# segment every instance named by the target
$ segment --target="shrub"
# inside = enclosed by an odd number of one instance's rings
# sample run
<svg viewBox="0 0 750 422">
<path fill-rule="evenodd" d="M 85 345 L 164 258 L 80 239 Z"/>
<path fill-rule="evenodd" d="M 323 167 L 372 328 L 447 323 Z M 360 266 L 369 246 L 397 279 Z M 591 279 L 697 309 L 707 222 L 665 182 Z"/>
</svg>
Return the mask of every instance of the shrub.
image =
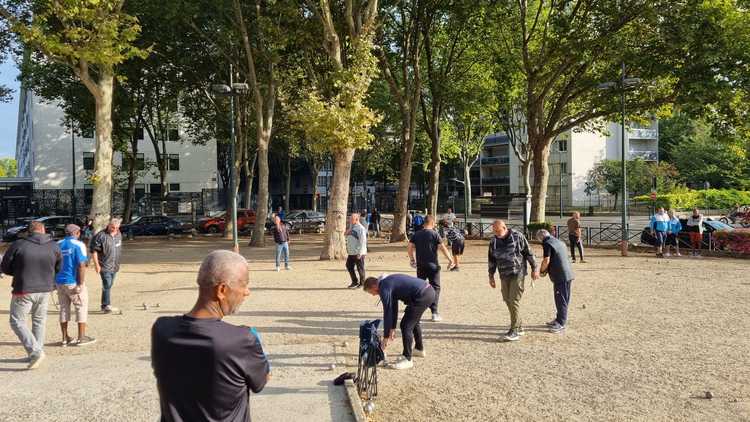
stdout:
<svg viewBox="0 0 750 422">
<path fill-rule="evenodd" d="M 544 229 L 548 231 L 553 235 L 556 235 L 554 227 L 551 223 L 547 222 L 530 222 L 527 227 L 529 234 L 529 239 L 534 239 L 537 231 Z"/>
<path fill-rule="evenodd" d="M 678 190 L 671 193 L 658 195 L 656 199 L 656 205 L 669 209 L 689 210 L 696 207 L 701 209 L 708 208 L 728 209 L 734 207 L 735 204 L 750 204 L 750 191 L 709 189 L 707 190 Z M 652 203 L 649 195 L 641 195 L 633 198 L 634 200 L 648 203 Z"/>
<path fill-rule="evenodd" d="M 728 251 L 746 254 L 750 254 L 750 231 L 735 230 L 733 231 L 719 231 L 712 234 L 717 247 Z"/>
</svg>

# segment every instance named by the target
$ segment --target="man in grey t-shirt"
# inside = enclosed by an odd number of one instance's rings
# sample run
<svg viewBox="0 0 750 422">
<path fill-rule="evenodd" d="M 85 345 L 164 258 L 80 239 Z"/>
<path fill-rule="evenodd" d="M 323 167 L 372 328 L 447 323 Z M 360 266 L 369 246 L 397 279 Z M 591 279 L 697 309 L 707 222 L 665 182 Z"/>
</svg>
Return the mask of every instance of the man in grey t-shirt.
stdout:
<svg viewBox="0 0 750 422">
<path fill-rule="evenodd" d="M 566 247 L 564 243 L 558 239 L 551 236 L 547 230 L 539 230 L 536 235 L 537 239 L 543 243 L 543 260 L 541 266 L 541 274 L 547 272 L 554 286 L 554 296 L 557 312 L 556 318 L 548 323 L 550 332 L 555 333 L 560 333 L 564 331 L 567 321 L 567 316 L 570 299 L 571 285 L 574 275 L 568 260 Z"/>
<path fill-rule="evenodd" d="M 111 292 L 115 279 L 116 275 L 120 268 L 120 261 L 122 245 L 122 237 L 119 229 L 121 221 L 119 218 L 112 218 L 106 228 L 95 235 L 91 242 L 92 256 L 96 272 L 99 273 L 102 281 L 101 310 L 106 313 L 111 313 L 114 309 L 111 305 Z"/>
</svg>

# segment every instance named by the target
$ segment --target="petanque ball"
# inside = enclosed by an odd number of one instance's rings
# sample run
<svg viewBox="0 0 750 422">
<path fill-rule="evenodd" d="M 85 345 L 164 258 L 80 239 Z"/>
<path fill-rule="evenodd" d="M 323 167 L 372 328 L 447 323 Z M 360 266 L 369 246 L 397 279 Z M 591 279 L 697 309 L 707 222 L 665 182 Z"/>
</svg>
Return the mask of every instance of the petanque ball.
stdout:
<svg viewBox="0 0 750 422">
<path fill-rule="evenodd" d="M 365 413 L 370 414 L 372 414 L 375 410 L 375 406 L 374 402 L 370 400 L 365 403 L 364 408 Z"/>
<path fill-rule="evenodd" d="M 710 391 L 706 391 L 705 394 L 705 398 L 708 399 L 712 399 L 714 396 L 712 392 Z"/>
<path fill-rule="evenodd" d="M 329 368 L 332 371 L 336 369 L 336 364 L 331 364 Z"/>
<path fill-rule="evenodd" d="M 349 343 L 345 341 L 344 343 L 343 341 L 343 347 L 348 347 L 349 345 Z"/>
</svg>

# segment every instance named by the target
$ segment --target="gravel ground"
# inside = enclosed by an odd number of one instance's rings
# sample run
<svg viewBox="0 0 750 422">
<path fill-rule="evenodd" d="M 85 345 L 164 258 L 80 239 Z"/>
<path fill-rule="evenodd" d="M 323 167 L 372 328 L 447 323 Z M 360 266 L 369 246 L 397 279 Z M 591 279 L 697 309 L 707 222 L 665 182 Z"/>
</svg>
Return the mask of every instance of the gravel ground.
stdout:
<svg viewBox="0 0 750 422">
<path fill-rule="evenodd" d="M 424 324 L 428 357 L 418 360 L 411 371 L 382 370 L 374 421 L 621 420 L 750 420 L 750 310 L 750 261 L 708 258 L 660 260 L 642 254 L 620 259 L 616 251 L 590 251 L 588 264 L 576 264 L 569 329 L 565 335 L 546 334 L 541 325 L 553 315 L 554 307 L 550 283 L 544 278 L 526 292 L 523 303 L 526 336 L 516 344 L 499 343 L 500 333 L 507 331 L 508 315 L 499 293 L 486 285 L 485 242 L 469 242 L 461 273 L 444 273 L 441 312 L 445 322 Z M 157 316 L 183 313 L 190 308 L 196 295 L 195 274 L 201 258 L 212 249 L 230 247 L 225 241 L 204 238 L 199 240 L 139 240 L 126 242 L 123 268 L 116 281 L 113 299 L 124 315 L 90 315 L 90 333 L 100 341 L 83 349 L 53 347 L 59 339 L 56 311 L 51 308 L 47 334 L 47 359 L 40 370 L 27 372 L 18 360 L 24 353 L 6 322 L 0 325 L 1 420 L 25 421 L 154 420 L 158 417 L 158 401 L 149 361 L 149 328 Z M 348 278 L 341 262 L 322 262 L 317 259 L 320 237 L 311 235 L 292 238 L 292 270 L 275 273 L 271 249 L 241 248 L 251 265 L 251 295 L 238 313 L 227 321 L 257 327 L 271 357 L 274 377 L 264 392 L 251 398 L 254 421 L 345 421 L 351 418 L 341 389 L 329 385 L 332 378 L 356 364 L 357 322 L 382 316 L 377 300 L 359 291 L 347 291 Z M 367 264 L 369 273 L 411 272 L 403 245 L 386 245 L 374 240 Z M 93 309 L 100 291 L 92 270 L 88 272 Z M 400 352 L 398 341 L 387 351 L 393 356 Z M 7 300 L 0 304 L 0 315 L 7 315 Z M 711 400 L 701 398 L 708 389 L 716 396 Z M 332 346 L 346 341 L 350 344 L 345 348 Z"/>
</svg>

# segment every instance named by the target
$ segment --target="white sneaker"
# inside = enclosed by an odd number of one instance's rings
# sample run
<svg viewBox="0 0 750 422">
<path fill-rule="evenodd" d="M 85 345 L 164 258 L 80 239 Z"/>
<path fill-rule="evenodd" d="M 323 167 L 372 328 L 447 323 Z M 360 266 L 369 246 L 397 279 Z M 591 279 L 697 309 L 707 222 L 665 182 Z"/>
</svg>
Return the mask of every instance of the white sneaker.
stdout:
<svg viewBox="0 0 750 422">
<path fill-rule="evenodd" d="M 665 257 L 669 257 L 672 255 L 668 252 L 665 252 L 664 255 Z"/>
<path fill-rule="evenodd" d="M 680 257 L 682 256 L 681 253 L 677 252 L 675 255 L 675 256 Z"/>
<path fill-rule="evenodd" d="M 405 358 L 403 358 L 396 362 L 391 365 L 391 369 L 400 370 L 406 369 L 410 369 L 414 366 L 412 361 Z"/>
<path fill-rule="evenodd" d="M 36 369 L 40 366 L 41 362 L 45 359 L 46 355 L 44 351 L 40 351 L 40 353 L 36 355 L 31 357 L 29 363 L 27 367 L 28 370 Z"/>
<path fill-rule="evenodd" d="M 290 270 L 293 268 L 290 266 L 286 266 L 285 268 L 286 270 Z"/>
<path fill-rule="evenodd" d="M 438 322 L 443 321 L 443 319 L 439 314 L 435 313 L 433 314 L 432 315 L 432 322 Z"/>
<path fill-rule="evenodd" d="M 425 350 L 414 349 L 411 356 L 416 357 L 426 358 L 426 354 Z"/>
<path fill-rule="evenodd" d="M 275 270 L 277 272 L 281 271 L 280 270 L 280 267 L 276 267 Z"/>
</svg>

